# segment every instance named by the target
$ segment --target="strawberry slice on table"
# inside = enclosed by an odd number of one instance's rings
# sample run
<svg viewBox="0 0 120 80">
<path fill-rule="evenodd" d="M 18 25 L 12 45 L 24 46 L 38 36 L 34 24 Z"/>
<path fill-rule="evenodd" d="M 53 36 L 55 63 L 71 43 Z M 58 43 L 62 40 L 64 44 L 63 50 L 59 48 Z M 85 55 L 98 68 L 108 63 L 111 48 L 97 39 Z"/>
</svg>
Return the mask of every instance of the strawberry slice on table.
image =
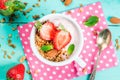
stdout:
<svg viewBox="0 0 120 80">
<path fill-rule="evenodd" d="M 19 64 L 15 66 L 8 70 L 7 75 L 7 80 L 23 80 L 24 78 L 24 76 L 25 68 L 23 64 Z"/>
<path fill-rule="evenodd" d="M 56 28 L 52 22 L 47 21 L 47 22 L 43 24 L 40 30 L 40 37 L 45 40 L 53 40 L 54 36 L 56 32 Z"/>
<path fill-rule="evenodd" d="M 58 31 L 55 35 L 55 36 L 53 40 L 54 48 L 58 50 L 62 49 L 63 48 L 70 42 L 71 38 L 70 32 L 64 31 L 65 30 L 62 30 Z"/>
</svg>

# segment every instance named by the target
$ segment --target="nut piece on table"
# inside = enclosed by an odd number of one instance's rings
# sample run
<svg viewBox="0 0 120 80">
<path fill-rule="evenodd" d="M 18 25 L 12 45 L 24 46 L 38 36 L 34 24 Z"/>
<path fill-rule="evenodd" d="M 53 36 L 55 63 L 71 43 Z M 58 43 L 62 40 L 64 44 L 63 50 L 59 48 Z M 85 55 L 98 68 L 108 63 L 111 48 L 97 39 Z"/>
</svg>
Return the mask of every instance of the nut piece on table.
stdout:
<svg viewBox="0 0 120 80">
<path fill-rule="evenodd" d="M 111 17 L 110 20 L 111 23 L 116 24 L 120 24 L 120 18 L 115 17 Z"/>
<path fill-rule="evenodd" d="M 67 6 L 71 4 L 72 2 L 72 0 L 62 0 L 60 1 L 64 2 L 64 5 Z"/>
</svg>

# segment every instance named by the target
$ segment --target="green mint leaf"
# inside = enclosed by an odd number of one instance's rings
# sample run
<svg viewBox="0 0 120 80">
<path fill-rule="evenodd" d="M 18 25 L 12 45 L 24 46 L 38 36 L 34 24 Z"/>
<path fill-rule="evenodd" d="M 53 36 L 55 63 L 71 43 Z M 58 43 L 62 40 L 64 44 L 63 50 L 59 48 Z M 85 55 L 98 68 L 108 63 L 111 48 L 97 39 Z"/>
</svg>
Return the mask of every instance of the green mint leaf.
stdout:
<svg viewBox="0 0 120 80">
<path fill-rule="evenodd" d="M 43 24 L 39 21 L 36 21 L 34 25 L 36 29 L 37 28 L 39 31 L 41 29 L 42 25 Z"/>
<path fill-rule="evenodd" d="M 69 45 L 67 52 L 69 56 L 70 55 L 73 53 L 75 46 L 76 45 L 73 44 Z"/>
<path fill-rule="evenodd" d="M 7 6 L 14 6 L 14 3 L 13 2 L 9 0 L 10 1 L 8 1 L 4 4 Z"/>
<path fill-rule="evenodd" d="M 9 8 L 5 10 L 0 10 L 0 14 L 5 15 L 3 16 L 8 16 L 12 14 L 13 14 L 14 10 L 11 8 Z"/>
<path fill-rule="evenodd" d="M 60 24 L 60 27 L 59 25 L 58 29 L 63 30 L 65 30 L 64 25 Z"/>
<path fill-rule="evenodd" d="M 97 22 L 98 24 L 99 18 L 96 16 L 90 16 L 87 21 L 84 22 L 84 26 L 85 25 L 89 27 L 90 27 L 94 26 Z"/>
<path fill-rule="evenodd" d="M 25 4 L 19 1 L 15 1 L 13 2 L 14 4 L 14 9 L 17 10 L 23 9 L 27 6 Z"/>
<path fill-rule="evenodd" d="M 53 49 L 53 45 L 43 45 L 41 48 L 42 51 L 46 52 L 52 49 Z"/>
</svg>

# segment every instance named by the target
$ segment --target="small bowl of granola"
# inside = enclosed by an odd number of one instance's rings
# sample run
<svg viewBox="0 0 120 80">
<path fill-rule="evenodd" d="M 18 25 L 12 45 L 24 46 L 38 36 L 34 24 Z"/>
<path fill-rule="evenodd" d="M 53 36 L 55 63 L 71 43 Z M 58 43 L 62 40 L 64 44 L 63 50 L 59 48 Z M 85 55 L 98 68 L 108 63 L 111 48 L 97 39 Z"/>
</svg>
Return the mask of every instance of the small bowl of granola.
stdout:
<svg viewBox="0 0 120 80">
<path fill-rule="evenodd" d="M 38 21 L 36 21 L 34 27 L 32 29 L 30 37 L 30 44 L 33 52 L 39 60 L 49 65 L 54 66 L 62 66 L 72 62 L 73 61 L 75 61 L 79 63 L 81 67 L 82 66 L 86 66 L 85 65 L 84 61 L 83 61 L 78 57 L 82 49 L 83 45 L 83 36 L 82 31 L 79 25 L 71 18 L 61 14 L 51 14 L 42 18 Z"/>
</svg>

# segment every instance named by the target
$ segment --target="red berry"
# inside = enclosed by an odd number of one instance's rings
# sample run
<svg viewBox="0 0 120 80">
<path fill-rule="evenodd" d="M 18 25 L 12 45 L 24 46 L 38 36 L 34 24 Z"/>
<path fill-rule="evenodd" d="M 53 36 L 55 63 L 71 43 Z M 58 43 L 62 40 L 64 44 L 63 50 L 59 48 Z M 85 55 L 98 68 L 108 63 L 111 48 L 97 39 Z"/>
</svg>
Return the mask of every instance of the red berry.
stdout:
<svg viewBox="0 0 120 80">
<path fill-rule="evenodd" d="M 24 76 L 25 68 L 23 64 L 19 64 L 15 66 L 8 70 L 7 74 L 7 78 L 15 80 L 23 80 L 24 78 Z"/>
<path fill-rule="evenodd" d="M 43 24 L 41 29 L 40 30 L 40 37 L 45 40 L 52 40 L 53 39 L 56 32 L 56 28 L 53 23 L 49 22 L 45 22 L 47 23 Z"/>
<path fill-rule="evenodd" d="M 55 49 L 59 50 L 63 48 L 70 42 L 71 38 L 71 36 L 69 32 L 62 30 L 61 30 L 57 32 L 55 36 L 53 41 L 54 47 Z"/>
<path fill-rule="evenodd" d="M 7 0 L 0 0 L 0 9 L 6 9 L 5 2 L 7 2 Z"/>
</svg>

